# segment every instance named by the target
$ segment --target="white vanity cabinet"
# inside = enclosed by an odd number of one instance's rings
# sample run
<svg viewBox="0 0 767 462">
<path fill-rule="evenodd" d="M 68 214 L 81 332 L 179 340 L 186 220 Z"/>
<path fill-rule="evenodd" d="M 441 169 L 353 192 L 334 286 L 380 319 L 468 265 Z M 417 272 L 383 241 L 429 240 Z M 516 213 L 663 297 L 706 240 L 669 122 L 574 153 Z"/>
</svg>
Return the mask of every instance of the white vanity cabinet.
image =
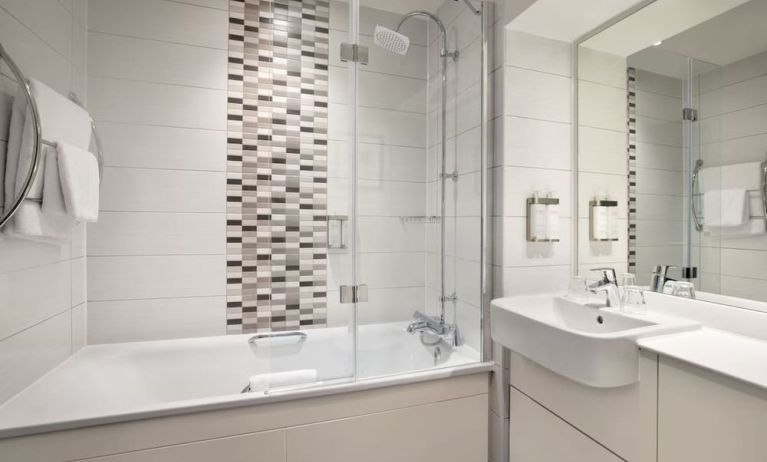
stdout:
<svg viewBox="0 0 767 462">
<path fill-rule="evenodd" d="M 677 462 L 681 461 L 712 462 L 734 461 L 741 462 L 764 462 L 767 458 L 767 391 L 733 379 L 661 355 L 659 364 L 658 413 L 658 462 Z"/>
<path fill-rule="evenodd" d="M 595 445 L 609 449 L 608 454 L 613 453 L 630 462 L 654 462 L 656 458 L 656 439 L 657 355 L 643 352 L 639 365 L 640 382 L 621 387 L 601 388 L 584 385 L 561 376 L 516 353 L 511 352 L 510 359 L 511 406 L 510 413 L 511 454 L 519 453 L 514 444 L 520 444 L 523 448 L 530 444 L 521 440 L 528 438 L 554 446 L 568 446 L 550 434 L 547 426 L 528 426 L 527 420 L 516 413 L 514 395 L 519 391 L 547 409 L 579 435 Z M 580 462 L 611 459 L 592 459 L 587 457 L 563 459 L 542 457 L 537 459 L 521 457 L 511 458 L 511 462 L 570 460 Z M 563 440 L 579 439 L 572 436 Z M 522 449 L 521 454 L 528 454 Z"/>
</svg>

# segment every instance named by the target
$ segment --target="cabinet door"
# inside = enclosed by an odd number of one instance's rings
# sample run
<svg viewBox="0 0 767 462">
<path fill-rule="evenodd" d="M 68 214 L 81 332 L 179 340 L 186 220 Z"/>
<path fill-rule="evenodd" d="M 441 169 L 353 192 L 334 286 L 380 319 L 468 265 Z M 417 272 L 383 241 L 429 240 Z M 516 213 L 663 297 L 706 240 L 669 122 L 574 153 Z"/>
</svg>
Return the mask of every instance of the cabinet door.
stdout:
<svg viewBox="0 0 767 462">
<path fill-rule="evenodd" d="M 510 408 L 511 413 L 510 434 L 510 462 L 622 462 L 622 459 L 618 457 L 596 442 L 512 387 L 511 389 Z"/>
<path fill-rule="evenodd" d="M 721 462 L 726 461 L 749 462 L 764 462 L 767 458 L 767 392 L 744 383 L 674 360 L 661 357 L 659 372 L 659 453 L 658 462 L 694 461 L 699 462 Z"/>
<path fill-rule="evenodd" d="M 487 394 L 469 397 L 345 419 L 290 428 L 287 434 L 287 449 L 289 462 L 442 462 L 487 462 L 488 432 L 488 409 Z"/>
<path fill-rule="evenodd" d="M 285 462 L 286 458 L 284 429 L 238 436 L 163 447 L 92 459 L 86 459 L 90 462 L 208 462 L 212 461 L 221 462 Z"/>
</svg>

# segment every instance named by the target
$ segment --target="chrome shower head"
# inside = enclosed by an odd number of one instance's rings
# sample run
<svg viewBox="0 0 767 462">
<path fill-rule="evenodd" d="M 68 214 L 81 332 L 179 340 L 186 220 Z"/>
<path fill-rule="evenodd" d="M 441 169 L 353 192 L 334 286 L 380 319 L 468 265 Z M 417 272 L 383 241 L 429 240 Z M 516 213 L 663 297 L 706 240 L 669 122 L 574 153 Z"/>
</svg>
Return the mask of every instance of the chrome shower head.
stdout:
<svg viewBox="0 0 767 462">
<path fill-rule="evenodd" d="M 374 43 L 383 48 L 391 52 L 401 55 L 405 55 L 409 49 L 410 43 L 409 37 L 396 31 L 380 25 L 376 25 L 374 32 Z"/>
</svg>

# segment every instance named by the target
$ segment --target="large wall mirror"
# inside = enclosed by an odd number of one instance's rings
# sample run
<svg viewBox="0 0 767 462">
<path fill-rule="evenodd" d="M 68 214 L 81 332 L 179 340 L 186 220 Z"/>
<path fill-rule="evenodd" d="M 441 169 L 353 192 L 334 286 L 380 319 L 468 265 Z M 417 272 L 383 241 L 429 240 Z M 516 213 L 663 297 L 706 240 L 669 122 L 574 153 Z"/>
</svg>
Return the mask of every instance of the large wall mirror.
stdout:
<svg viewBox="0 0 767 462">
<path fill-rule="evenodd" d="M 694 282 L 698 298 L 764 309 L 767 298 L 767 231 L 764 220 L 767 209 L 767 30 L 767 0 L 657 0 L 602 28 L 578 44 L 577 140 L 578 186 L 578 263 L 581 271 L 594 266 L 614 266 L 619 272 L 635 273 L 638 284 L 649 285 L 656 265 L 673 266 L 668 277 Z"/>
</svg>

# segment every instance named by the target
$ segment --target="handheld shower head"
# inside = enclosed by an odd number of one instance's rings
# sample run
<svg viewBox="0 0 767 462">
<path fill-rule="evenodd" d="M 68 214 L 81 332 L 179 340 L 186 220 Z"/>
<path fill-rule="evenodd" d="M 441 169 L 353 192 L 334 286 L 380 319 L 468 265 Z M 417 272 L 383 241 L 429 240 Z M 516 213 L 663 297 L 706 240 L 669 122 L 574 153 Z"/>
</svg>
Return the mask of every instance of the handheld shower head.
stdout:
<svg viewBox="0 0 767 462">
<path fill-rule="evenodd" d="M 374 43 L 383 48 L 391 52 L 401 55 L 405 55 L 409 49 L 410 43 L 409 37 L 398 32 L 380 25 L 376 25 L 374 31 Z"/>
</svg>

